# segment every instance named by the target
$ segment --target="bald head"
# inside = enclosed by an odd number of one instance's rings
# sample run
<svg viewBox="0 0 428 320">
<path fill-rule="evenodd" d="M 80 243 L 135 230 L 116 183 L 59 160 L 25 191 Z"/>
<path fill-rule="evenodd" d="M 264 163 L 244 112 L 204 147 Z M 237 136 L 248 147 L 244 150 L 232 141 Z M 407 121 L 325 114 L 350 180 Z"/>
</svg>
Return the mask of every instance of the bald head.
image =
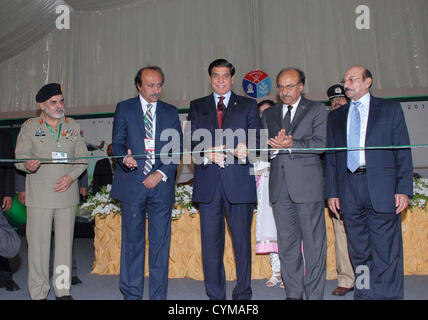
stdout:
<svg viewBox="0 0 428 320">
<path fill-rule="evenodd" d="M 304 88 L 305 81 L 305 77 L 304 72 L 296 68 L 287 68 L 282 70 L 278 74 L 276 82 L 277 82 L 278 94 L 280 99 L 283 103 L 287 105 L 291 105 L 297 102 Z"/>
</svg>

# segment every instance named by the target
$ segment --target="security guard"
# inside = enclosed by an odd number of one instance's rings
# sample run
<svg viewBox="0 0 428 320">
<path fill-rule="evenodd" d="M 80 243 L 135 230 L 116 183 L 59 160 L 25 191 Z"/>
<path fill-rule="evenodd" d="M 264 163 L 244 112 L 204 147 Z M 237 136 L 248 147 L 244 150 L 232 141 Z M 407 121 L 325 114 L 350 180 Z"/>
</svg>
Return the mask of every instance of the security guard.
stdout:
<svg viewBox="0 0 428 320">
<path fill-rule="evenodd" d="M 328 88 L 327 93 L 327 95 L 330 101 L 331 106 L 331 110 L 333 110 L 340 107 L 348 102 L 343 86 L 339 84 L 335 84 Z"/>
<path fill-rule="evenodd" d="M 343 296 L 354 290 L 355 275 L 348 252 L 347 237 L 342 216 L 336 217 L 336 215 L 330 211 L 329 212 L 333 222 L 335 237 L 336 263 L 338 286 L 333 290 L 332 294 L 338 296 Z M 343 86 L 339 84 L 335 84 L 327 89 L 327 95 L 331 104 L 331 110 L 334 110 L 348 103 L 348 101 Z"/>
<path fill-rule="evenodd" d="M 73 161 L 69 158 L 86 157 L 88 153 L 85 143 L 80 134 L 80 126 L 76 121 L 64 116 L 64 101 L 61 84 L 51 83 L 42 87 L 36 96 L 36 100 L 39 104 L 42 111 L 40 117 L 28 119 L 22 126 L 17 139 L 15 153 L 16 159 L 41 159 L 39 160 L 27 160 L 16 164 L 17 168 L 26 172 L 27 239 L 28 243 L 28 286 L 31 299 L 38 300 L 47 298 L 50 289 L 49 282 L 49 261 L 52 221 L 54 219 L 55 239 L 54 267 L 53 286 L 57 300 L 72 300 L 69 290 L 70 286 L 72 245 L 76 207 L 79 201 L 79 193 L 77 179 L 87 167 L 87 160 L 77 159 Z"/>
</svg>

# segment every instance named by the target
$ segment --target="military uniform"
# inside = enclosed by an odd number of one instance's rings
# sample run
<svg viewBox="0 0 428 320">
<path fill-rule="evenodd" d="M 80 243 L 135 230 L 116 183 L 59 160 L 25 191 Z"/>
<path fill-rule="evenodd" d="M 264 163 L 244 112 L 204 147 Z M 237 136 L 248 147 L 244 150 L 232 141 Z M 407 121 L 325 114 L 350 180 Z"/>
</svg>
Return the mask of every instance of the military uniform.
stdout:
<svg viewBox="0 0 428 320">
<path fill-rule="evenodd" d="M 17 163 L 15 167 L 26 172 L 27 237 L 28 245 L 28 263 L 29 267 L 28 284 L 31 299 L 45 299 L 49 292 L 49 251 L 51 238 L 52 218 L 55 222 L 55 251 L 53 285 L 57 297 L 69 295 L 71 272 L 71 253 L 76 207 L 79 201 L 79 193 L 77 179 L 87 167 L 87 159 L 53 163 L 41 161 L 40 167 L 32 173 L 25 168 L 24 162 Z M 66 117 L 62 118 L 57 128 L 52 128 L 53 135 L 47 125 L 43 112 L 40 117 L 27 120 L 22 126 L 17 139 L 15 154 L 17 159 L 51 159 L 65 157 L 86 157 L 88 153 L 85 143 L 80 134 L 80 126 L 75 120 Z M 68 174 L 73 178 L 73 182 L 65 192 L 54 192 L 57 180 Z M 59 135 L 58 142 L 54 137 Z"/>
</svg>

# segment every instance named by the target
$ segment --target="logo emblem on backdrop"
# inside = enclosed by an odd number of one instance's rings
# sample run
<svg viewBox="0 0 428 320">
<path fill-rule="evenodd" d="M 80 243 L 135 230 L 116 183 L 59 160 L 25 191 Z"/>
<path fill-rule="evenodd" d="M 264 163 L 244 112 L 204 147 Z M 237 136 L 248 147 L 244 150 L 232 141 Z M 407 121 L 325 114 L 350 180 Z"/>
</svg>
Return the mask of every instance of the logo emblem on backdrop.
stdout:
<svg viewBox="0 0 428 320">
<path fill-rule="evenodd" d="M 271 79 L 266 73 L 261 70 L 253 70 L 247 74 L 244 78 L 242 82 L 243 89 L 245 93 L 249 96 L 253 98 L 261 98 L 265 96 L 270 92 L 271 88 Z"/>
</svg>

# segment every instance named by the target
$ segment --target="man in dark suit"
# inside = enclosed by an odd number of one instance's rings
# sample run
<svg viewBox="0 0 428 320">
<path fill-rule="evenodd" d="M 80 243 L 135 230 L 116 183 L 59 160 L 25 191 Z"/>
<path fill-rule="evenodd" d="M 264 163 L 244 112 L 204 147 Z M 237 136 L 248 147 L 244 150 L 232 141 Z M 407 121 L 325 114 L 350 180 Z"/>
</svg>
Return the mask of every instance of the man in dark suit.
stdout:
<svg viewBox="0 0 428 320">
<path fill-rule="evenodd" d="M 105 159 L 98 160 L 95 165 L 92 184 L 92 189 L 93 195 L 100 191 L 102 187 L 113 183 L 113 175 L 116 165 L 116 159 L 104 158 Z M 107 156 L 113 156 L 112 148 L 112 144 L 107 145 Z"/>
<path fill-rule="evenodd" d="M 19 251 L 21 243 L 20 237 L 18 235 L 12 228 L 3 214 L 4 211 L 8 211 L 12 206 L 13 201 L 13 197 L 15 193 L 14 181 L 14 168 L 13 163 L 0 162 L 0 288 L 4 288 L 8 291 L 15 291 L 20 289 L 13 279 L 13 274 L 11 268 L 9 259 L 15 256 Z M 12 137 L 4 132 L 0 131 L 0 158 L 13 159 L 13 154 Z"/>
<path fill-rule="evenodd" d="M 408 197 L 413 196 L 413 183 L 412 178 L 413 170 L 411 152 L 409 148 L 391 149 L 357 149 L 366 147 L 404 145 L 410 145 L 409 137 L 403 112 L 399 103 L 370 96 L 369 90 L 373 81 L 370 71 L 361 66 L 354 66 L 346 71 L 343 82 L 346 94 L 351 99 L 351 103 L 331 112 L 328 121 L 328 130 L 327 147 L 346 147 L 355 149 L 327 152 L 326 157 L 326 196 L 330 208 L 336 215 L 343 214 L 344 222 L 348 237 L 348 246 L 350 257 L 357 277 L 354 299 L 403 299 L 403 254 L 400 213 L 408 206 Z M 368 277 L 365 281 L 358 281 L 358 276 L 361 272 L 361 277 Z"/>
<path fill-rule="evenodd" d="M 113 155 L 125 157 L 118 159 L 118 167 L 115 173 L 112 189 L 111 196 L 121 201 L 122 215 L 122 232 L 120 282 L 120 289 L 125 299 L 141 299 L 143 295 L 146 211 L 148 214 L 149 260 L 150 275 L 149 280 L 149 291 L 150 299 L 167 299 L 168 266 L 171 232 L 171 209 L 175 200 L 174 185 L 176 169 L 180 161 L 179 154 L 182 148 L 182 133 L 177 108 L 159 100 L 164 82 L 163 72 L 159 67 L 150 66 L 140 69 L 135 78 L 135 84 L 141 95 L 119 103 L 116 108 L 113 126 Z M 170 157 L 171 150 L 175 156 Z"/>
<path fill-rule="evenodd" d="M 226 299 L 225 274 L 223 261 L 225 234 L 225 215 L 230 230 L 235 254 L 237 279 L 237 283 L 232 295 L 232 299 L 248 299 L 252 298 L 251 283 L 251 228 L 254 206 L 257 200 L 254 176 L 251 174 L 252 166 L 248 161 L 241 161 L 247 157 L 248 136 L 248 130 L 253 128 L 256 133 L 261 128 L 261 124 L 255 100 L 234 94 L 231 90 L 234 79 L 235 68 L 226 59 L 217 59 L 210 64 L 208 71 L 213 94 L 190 102 L 189 120 L 191 121 L 192 138 L 196 130 L 206 133 L 203 143 L 207 145 L 202 162 L 195 160 L 193 201 L 199 202 L 201 223 L 202 256 L 206 291 L 209 298 L 219 300 Z M 234 138 L 233 133 L 238 130 L 244 130 L 246 137 Z M 228 128 L 232 136 L 220 137 Z M 195 151 L 198 141 L 192 141 L 192 147 Z M 222 151 L 226 147 L 231 150 L 227 155 Z"/>
<path fill-rule="evenodd" d="M 280 257 L 282 277 L 285 283 L 285 288 L 287 299 L 302 299 L 304 291 L 307 299 L 323 299 L 325 283 L 326 253 L 326 230 L 325 226 L 323 189 L 324 185 L 322 167 L 320 157 L 322 151 L 312 150 L 308 151 L 284 150 L 291 148 L 324 148 L 326 141 L 326 132 L 327 110 L 322 103 L 309 100 L 301 96 L 305 82 L 305 75 L 301 70 L 294 68 L 287 68 L 280 71 L 276 80 L 281 103 L 266 110 L 263 114 L 263 122 L 264 128 L 268 129 L 270 147 L 283 150 L 272 152 L 271 169 L 269 184 L 269 196 L 272 203 L 274 216 L 278 234 L 278 248 Z M 304 249 L 304 260 L 302 254 L 301 246 L 302 240 Z M 306 269 L 306 276 L 304 276 L 304 261 Z"/>
</svg>

